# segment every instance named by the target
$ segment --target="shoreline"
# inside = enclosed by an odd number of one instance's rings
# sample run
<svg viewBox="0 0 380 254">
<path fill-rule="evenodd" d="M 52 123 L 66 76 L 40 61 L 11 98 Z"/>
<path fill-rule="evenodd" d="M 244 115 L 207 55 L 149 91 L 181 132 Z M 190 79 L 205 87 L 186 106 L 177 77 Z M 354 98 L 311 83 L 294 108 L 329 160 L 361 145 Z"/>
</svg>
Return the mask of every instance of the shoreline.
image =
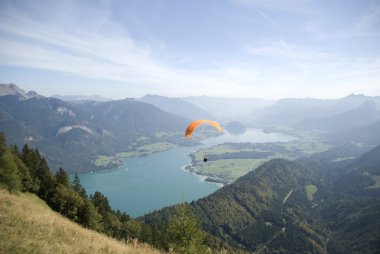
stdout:
<svg viewBox="0 0 380 254">
<path fill-rule="evenodd" d="M 182 169 L 189 172 L 194 174 L 200 177 L 201 180 L 205 182 L 217 184 L 223 187 L 229 184 L 230 182 L 224 179 L 214 176 L 208 175 L 204 175 L 199 173 L 195 171 L 196 165 L 194 165 L 193 160 L 192 160 L 191 164 L 183 166 Z M 190 158 L 192 157 L 188 155 Z"/>
</svg>

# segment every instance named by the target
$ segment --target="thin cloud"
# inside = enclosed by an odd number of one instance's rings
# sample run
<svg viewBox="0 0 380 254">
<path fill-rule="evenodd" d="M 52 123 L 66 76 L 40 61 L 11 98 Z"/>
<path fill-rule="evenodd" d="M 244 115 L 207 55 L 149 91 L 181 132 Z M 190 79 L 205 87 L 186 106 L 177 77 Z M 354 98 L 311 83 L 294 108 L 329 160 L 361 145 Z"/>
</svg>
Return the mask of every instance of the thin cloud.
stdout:
<svg viewBox="0 0 380 254">
<path fill-rule="evenodd" d="M 159 49 L 166 47 L 162 42 L 144 30 L 144 38 L 137 40 L 128 28 L 112 18 L 112 13 L 107 6 L 94 7 L 86 13 L 88 20 L 84 21 L 79 8 L 67 7 L 67 14 L 57 14 L 41 4 L 34 6 L 32 14 L 14 6 L 1 5 L 0 12 L 0 66 L 19 66 L 59 72 L 106 81 L 110 80 L 128 84 L 140 91 L 152 92 L 172 96 L 189 95 L 240 96 L 265 97 L 269 98 L 302 96 L 313 87 L 305 89 L 305 85 L 318 87 L 328 85 L 334 90 L 334 81 L 340 89 L 342 80 L 338 79 L 351 73 L 356 79 L 355 84 L 361 79 L 371 86 L 375 86 L 374 79 L 379 77 L 380 68 L 378 62 L 367 60 L 363 62 L 357 62 L 334 56 L 328 53 L 310 49 L 303 45 L 293 44 L 286 40 L 278 23 L 265 12 L 259 9 L 258 14 L 275 29 L 278 40 L 265 46 L 250 45 L 244 47 L 245 57 L 219 62 L 211 58 L 202 65 L 202 69 L 188 68 L 196 57 L 191 55 L 185 56 L 167 55 Z M 276 58 L 285 58 L 293 64 L 262 61 L 262 56 Z M 136 29 L 145 29 L 136 19 Z M 349 85 L 353 83 L 348 79 L 344 81 Z M 290 6 L 297 1 L 287 1 Z M 314 95 L 323 94 L 315 91 Z M 268 1 L 273 4 L 277 1 Z"/>
</svg>

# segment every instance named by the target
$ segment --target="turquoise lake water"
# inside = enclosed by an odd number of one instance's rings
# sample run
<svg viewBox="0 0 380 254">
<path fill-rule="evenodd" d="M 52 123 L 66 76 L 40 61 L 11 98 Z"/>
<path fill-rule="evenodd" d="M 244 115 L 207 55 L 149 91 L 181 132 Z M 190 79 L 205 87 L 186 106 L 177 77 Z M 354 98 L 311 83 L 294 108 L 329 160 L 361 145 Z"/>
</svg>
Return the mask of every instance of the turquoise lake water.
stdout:
<svg viewBox="0 0 380 254">
<path fill-rule="evenodd" d="M 93 193 L 98 190 L 107 196 L 113 209 L 126 212 L 133 217 L 139 216 L 166 206 L 178 203 L 182 200 L 189 202 L 206 196 L 212 193 L 222 186 L 218 184 L 203 181 L 205 177 L 199 176 L 193 173 L 183 170 L 185 166 L 190 164 L 191 160 L 188 155 L 197 149 L 227 142 L 251 142 L 255 143 L 268 142 L 286 142 L 294 138 L 287 135 L 276 133 L 265 133 L 261 130 L 255 129 L 248 129 L 245 133 L 238 135 L 233 135 L 226 132 L 221 136 L 208 139 L 204 141 L 204 145 L 193 147 L 177 147 L 168 151 L 157 153 L 144 157 L 128 158 L 123 160 L 124 165 L 117 169 L 99 172 L 82 174 L 79 175 L 82 184 L 88 193 Z"/>
</svg>

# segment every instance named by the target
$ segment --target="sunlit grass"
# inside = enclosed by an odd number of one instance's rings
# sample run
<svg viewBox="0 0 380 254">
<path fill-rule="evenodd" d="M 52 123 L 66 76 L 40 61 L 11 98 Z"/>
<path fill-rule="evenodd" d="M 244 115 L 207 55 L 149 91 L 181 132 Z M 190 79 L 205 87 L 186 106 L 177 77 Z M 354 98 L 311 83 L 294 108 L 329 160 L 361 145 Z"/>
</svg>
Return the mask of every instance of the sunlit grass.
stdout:
<svg viewBox="0 0 380 254">
<path fill-rule="evenodd" d="M 149 254 L 160 253 L 160 252 L 147 245 L 137 244 L 127 244 L 91 230 L 86 229 L 74 223 L 51 210 L 44 202 L 34 195 L 30 194 L 24 194 L 12 195 L 4 190 L 0 190 L 0 253 L 66 253 L 120 253 L 141 254 L 145 253 Z"/>
</svg>

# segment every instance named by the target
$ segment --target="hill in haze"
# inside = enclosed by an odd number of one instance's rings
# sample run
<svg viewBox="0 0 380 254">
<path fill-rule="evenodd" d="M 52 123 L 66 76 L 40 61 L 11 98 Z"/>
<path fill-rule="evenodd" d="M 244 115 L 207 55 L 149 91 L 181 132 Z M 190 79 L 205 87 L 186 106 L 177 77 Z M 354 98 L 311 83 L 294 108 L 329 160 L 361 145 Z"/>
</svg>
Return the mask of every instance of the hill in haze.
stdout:
<svg viewBox="0 0 380 254">
<path fill-rule="evenodd" d="M 224 122 L 235 121 L 239 120 L 246 121 L 250 120 L 245 117 L 253 111 L 270 106 L 274 101 L 262 99 L 249 99 L 227 98 L 205 96 L 195 96 L 191 97 L 185 97 L 181 99 L 191 103 L 208 112 L 219 120 L 221 120 Z"/>
<path fill-rule="evenodd" d="M 355 128 L 373 123 L 380 119 L 380 111 L 376 105 L 373 101 L 367 100 L 357 107 L 353 109 L 348 110 L 342 113 L 339 113 L 332 116 L 317 118 L 307 118 L 299 122 L 295 125 L 297 128 L 306 129 L 317 129 L 331 132 L 332 131 L 337 131 L 346 129 Z"/>
<path fill-rule="evenodd" d="M 149 95 L 149 94 L 140 98 L 139 101 L 151 104 L 165 111 L 176 115 L 185 117 L 191 120 L 198 119 L 211 119 L 214 117 L 209 113 L 195 105 L 183 99 L 179 98 L 171 98 L 162 96 L 154 95 Z"/>
<path fill-rule="evenodd" d="M 379 145 L 380 143 L 380 121 L 376 121 L 376 122 L 368 124 L 367 125 L 349 129 L 345 130 L 332 132 L 327 136 L 331 143 L 340 144 L 347 142 L 361 143 L 373 145 Z"/>
<path fill-rule="evenodd" d="M 347 129 L 356 127 L 359 125 L 365 125 L 380 120 L 380 97 L 373 97 L 362 95 L 351 95 L 338 99 L 329 99 L 325 100 L 308 98 L 304 99 L 281 99 L 271 106 L 261 109 L 253 111 L 248 117 L 254 125 L 263 127 L 268 126 L 290 126 L 295 128 L 308 129 L 317 129 L 331 131 L 338 129 Z"/>
</svg>

